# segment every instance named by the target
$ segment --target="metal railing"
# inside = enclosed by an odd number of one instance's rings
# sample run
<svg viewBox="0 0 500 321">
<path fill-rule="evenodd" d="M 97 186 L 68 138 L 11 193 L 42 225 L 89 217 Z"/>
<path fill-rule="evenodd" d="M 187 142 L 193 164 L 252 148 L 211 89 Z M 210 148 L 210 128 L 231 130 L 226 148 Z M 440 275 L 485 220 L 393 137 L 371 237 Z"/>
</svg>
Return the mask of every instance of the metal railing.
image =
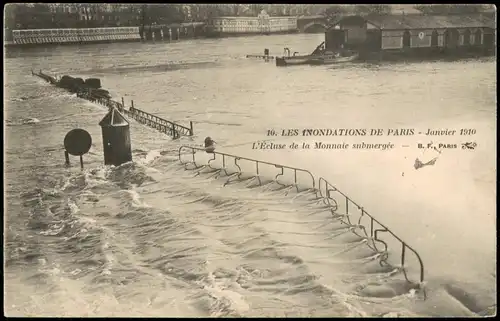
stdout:
<svg viewBox="0 0 500 321">
<path fill-rule="evenodd" d="M 261 176 L 261 170 L 263 165 L 271 168 L 275 168 L 279 171 L 273 181 L 290 190 L 294 188 L 299 192 L 304 191 L 312 191 L 318 200 L 322 200 L 331 212 L 333 217 L 349 227 L 354 234 L 365 240 L 367 244 L 373 251 L 377 252 L 380 265 L 395 268 L 403 273 L 405 280 L 414 285 L 416 289 L 422 289 L 425 300 L 426 296 L 424 286 L 424 264 L 419 254 L 387 227 L 369 214 L 360 206 L 323 178 L 319 178 L 317 187 L 315 178 L 310 171 L 294 167 L 218 152 L 208 152 L 203 148 L 188 146 L 181 146 L 178 151 L 179 160 L 186 170 L 199 170 L 195 176 L 200 174 L 203 169 L 210 169 L 210 177 L 219 178 L 223 172 L 227 178 L 224 186 L 235 180 L 246 181 L 257 181 L 259 185 L 264 185 Z M 399 267 L 388 262 L 389 255 L 387 239 L 382 240 L 380 235 L 387 232 L 401 247 Z M 408 252 L 413 253 L 417 259 L 419 271 L 418 280 L 411 280 L 408 274 L 407 267 Z M 241 167 L 240 161 L 245 161 L 251 163 L 254 170 L 250 177 L 242 178 L 244 172 Z M 279 179 L 285 175 L 285 171 L 291 172 L 293 176 L 292 182 L 288 184 L 283 183 Z M 204 157 L 206 163 L 202 163 L 196 156 L 198 152 L 212 154 L 209 158 Z M 306 174 L 310 179 L 304 184 L 299 184 L 298 173 Z M 360 211 L 358 221 L 353 223 L 355 213 L 354 208 Z M 217 160 L 222 166 L 218 168 L 214 164 Z M 364 225 L 364 219 L 368 219 L 368 228 Z M 300 190 L 298 185 L 310 187 Z M 188 169 L 190 164 L 195 166 Z M 337 197 L 332 193 L 338 193 Z"/>
<path fill-rule="evenodd" d="M 193 125 L 190 121 L 190 128 L 183 126 L 148 113 L 134 107 L 133 105 L 133 101 L 131 102 L 132 106 L 128 109 L 125 108 L 123 98 L 121 103 L 108 98 L 95 97 L 88 91 L 78 92 L 78 96 L 99 104 L 103 105 L 109 108 L 115 108 L 124 114 L 140 123 L 157 130 L 163 133 L 171 136 L 175 139 L 179 138 L 182 135 L 189 136 L 193 136 Z"/>
<path fill-rule="evenodd" d="M 129 114 L 132 118 L 141 123 L 147 126 L 158 130 L 162 132 L 172 136 L 177 139 L 180 135 L 191 136 L 193 135 L 193 129 L 192 122 L 190 122 L 190 128 L 186 127 L 164 119 L 149 113 L 143 111 L 136 108 L 132 106 L 129 110 Z"/>
<path fill-rule="evenodd" d="M 278 57 L 273 56 L 259 55 L 246 55 L 246 58 L 250 58 L 263 59 L 268 59 L 272 60 Z"/>
<path fill-rule="evenodd" d="M 35 73 L 32 69 L 31 72 L 33 76 L 37 76 L 52 84 L 56 84 L 56 79 L 54 77 L 44 74 L 40 69 L 39 73 Z"/>
<path fill-rule="evenodd" d="M 186 136 L 194 136 L 193 124 L 190 120 L 190 127 L 183 126 L 143 111 L 134 107 L 133 101 L 131 101 L 131 107 L 128 109 L 125 108 L 125 103 L 123 97 L 121 103 L 113 100 L 108 97 L 105 97 L 97 95 L 90 89 L 82 87 L 78 90 L 77 95 L 78 97 L 100 104 L 109 108 L 115 108 L 129 117 L 149 127 L 171 136 L 175 139 L 183 135 Z M 32 75 L 37 76 L 55 85 L 58 85 L 56 79 L 41 72 L 36 73 L 31 70 Z"/>
<path fill-rule="evenodd" d="M 186 170 L 189 163 L 195 164 L 195 169 L 212 168 L 214 173 L 215 178 L 223 172 L 228 176 L 228 179 L 224 185 L 225 186 L 233 180 L 241 180 L 241 177 L 244 173 L 240 165 L 239 161 L 246 161 L 252 164 L 255 170 L 255 175 L 244 179 L 249 181 L 254 180 L 258 181 L 260 186 L 262 183 L 262 167 L 266 166 L 269 168 L 277 169 L 279 171 L 273 180 L 284 187 L 290 187 L 294 188 L 299 192 L 301 191 L 299 185 L 298 174 L 302 173 L 310 177 L 311 181 L 312 189 L 314 189 L 315 183 L 315 178 L 308 170 L 277 164 L 234 155 L 226 153 L 216 152 L 208 153 L 213 156 L 208 161 L 206 165 L 197 165 L 196 152 L 206 152 L 204 148 L 200 148 L 188 146 L 181 146 L 178 153 L 180 162 L 185 165 Z M 285 178 L 285 171 L 293 173 L 293 182 L 289 184 L 280 181 L 280 177 Z M 181 156 L 183 150 L 190 150 L 191 160 L 183 163 Z M 217 156 L 221 156 L 219 158 L 222 162 L 222 168 L 217 168 L 212 166 L 212 163 L 217 160 Z M 234 165 L 232 174 L 229 172 L 231 165 Z M 312 190 L 308 188 L 304 190 Z"/>
<path fill-rule="evenodd" d="M 406 249 L 413 253 L 418 261 L 420 268 L 419 278 L 418 283 L 422 284 L 424 281 L 424 264 L 419 254 L 411 247 L 388 228 L 368 213 L 360 206 L 322 177 L 318 179 L 318 188 L 317 193 L 327 201 L 333 216 L 341 220 L 344 224 L 358 228 L 363 232 L 364 236 L 358 234 L 354 228 L 353 233 L 370 241 L 369 246 L 376 251 L 382 254 L 380 258 L 380 265 L 391 265 L 388 262 L 388 244 L 383 240 L 379 239 L 379 233 L 388 232 L 401 246 L 400 268 L 402 271 L 407 282 L 413 282 L 409 279 L 405 265 L 407 257 Z M 352 223 L 352 208 L 356 208 L 361 211 L 357 223 Z M 366 228 L 362 223 L 363 219 L 368 218 L 369 222 L 368 233 Z M 334 197 L 332 197 L 332 192 L 336 193 L 343 199 L 339 201 Z M 383 249 L 377 248 L 377 243 L 383 245 Z M 343 213 L 339 213 L 339 208 L 343 205 Z"/>
</svg>

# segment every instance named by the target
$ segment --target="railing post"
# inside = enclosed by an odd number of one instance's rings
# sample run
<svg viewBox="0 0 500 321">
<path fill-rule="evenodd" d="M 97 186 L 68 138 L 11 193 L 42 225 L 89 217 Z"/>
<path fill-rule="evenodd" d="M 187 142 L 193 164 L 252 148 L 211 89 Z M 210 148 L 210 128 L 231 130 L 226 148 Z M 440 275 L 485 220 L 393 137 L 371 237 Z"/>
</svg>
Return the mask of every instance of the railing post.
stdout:
<svg viewBox="0 0 500 321">
<path fill-rule="evenodd" d="M 65 153 L 65 163 L 68 167 L 70 164 L 69 153 L 65 150 L 64 155 Z"/>
<path fill-rule="evenodd" d="M 404 267 L 405 261 L 405 256 L 406 244 L 402 242 L 401 258 L 401 267 Z"/>
<path fill-rule="evenodd" d="M 190 136 L 193 136 L 194 134 L 193 127 L 193 123 L 194 122 L 190 121 Z"/>
<path fill-rule="evenodd" d="M 134 108 L 134 103 L 132 99 L 131 102 L 131 108 Z"/>
</svg>

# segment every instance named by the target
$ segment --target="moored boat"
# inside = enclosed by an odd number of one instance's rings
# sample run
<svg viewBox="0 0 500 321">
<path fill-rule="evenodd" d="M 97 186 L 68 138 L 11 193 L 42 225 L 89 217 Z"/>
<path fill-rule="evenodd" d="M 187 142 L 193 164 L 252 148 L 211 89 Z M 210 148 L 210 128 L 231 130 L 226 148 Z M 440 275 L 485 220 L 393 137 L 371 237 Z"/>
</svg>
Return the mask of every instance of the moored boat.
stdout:
<svg viewBox="0 0 500 321">
<path fill-rule="evenodd" d="M 304 65 L 309 64 L 310 60 L 315 57 L 320 56 L 324 47 L 324 41 L 319 46 L 318 45 L 311 54 L 307 55 L 298 55 L 297 56 L 298 52 L 294 52 L 292 56 L 289 48 L 284 48 L 284 55 L 281 57 L 276 57 L 276 66 L 281 67 L 285 66 Z"/>
<path fill-rule="evenodd" d="M 281 67 L 285 66 L 302 65 L 308 64 L 310 59 L 313 56 L 309 55 L 306 55 L 302 56 L 293 56 L 289 57 L 285 56 L 281 57 L 276 57 L 276 66 Z"/>
<path fill-rule="evenodd" d="M 359 54 L 357 53 L 351 53 L 345 54 L 347 53 L 339 54 L 341 53 L 337 53 L 335 54 L 328 54 L 320 56 L 312 57 L 308 60 L 308 63 L 312 65 L 324 65 L 335 64 L 352 62 L 356 60 L 359 56 Z"/>
</svg>

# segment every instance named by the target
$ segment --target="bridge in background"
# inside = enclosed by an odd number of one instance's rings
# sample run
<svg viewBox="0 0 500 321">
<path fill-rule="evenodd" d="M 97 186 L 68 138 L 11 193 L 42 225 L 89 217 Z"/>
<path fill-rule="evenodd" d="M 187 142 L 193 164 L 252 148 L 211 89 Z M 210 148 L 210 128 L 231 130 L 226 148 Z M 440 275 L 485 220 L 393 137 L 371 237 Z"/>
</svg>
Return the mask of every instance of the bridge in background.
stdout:
<svg viewBox="0 0 500 321">
<path fill-rule="evenodd" d="M 321 15 L 317 15 L 315 16 L 299 16 L 297 19 L 297 27 L 300 33 L 321 33 L 325 31 L 328 25 L 328 23 L 325 17 Z"/>
</svg>

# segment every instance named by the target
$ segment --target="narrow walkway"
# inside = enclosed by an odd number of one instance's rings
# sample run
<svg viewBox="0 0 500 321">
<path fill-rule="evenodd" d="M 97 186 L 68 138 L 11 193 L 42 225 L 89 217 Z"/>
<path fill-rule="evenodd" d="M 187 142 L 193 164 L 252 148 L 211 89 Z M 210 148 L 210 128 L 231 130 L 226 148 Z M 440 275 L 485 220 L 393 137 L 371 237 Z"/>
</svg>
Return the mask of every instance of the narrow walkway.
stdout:
<svg viewBox="0 0 500 321">
<path fill-rule="evenodd" d="M 180 138 L 180 136 L 193 136 L 194 132 L 193 127 L 193 123 L 190 121 L 189 127 L 184 126 L 171 121 L 169 121 L 141 110 L 134 107 L 133 101 L 131 101 L 131 106 L 128 108 L 125 107 L 125 103 L 123 97 L 121 102 L 114 101 L 111 98 L 96 94 L 90 88 L 80 87 L 76 93 L 78 97 L 111 108 L 115 108 L 124 114 L 140 123 L 157 130 L 176 139 Z M 38 74 L 32 71 L 32 75 L 37 76 L 54 85 L 59 87 L 57 79 L 44 73 L 40 70 Z"/>
</svg>

